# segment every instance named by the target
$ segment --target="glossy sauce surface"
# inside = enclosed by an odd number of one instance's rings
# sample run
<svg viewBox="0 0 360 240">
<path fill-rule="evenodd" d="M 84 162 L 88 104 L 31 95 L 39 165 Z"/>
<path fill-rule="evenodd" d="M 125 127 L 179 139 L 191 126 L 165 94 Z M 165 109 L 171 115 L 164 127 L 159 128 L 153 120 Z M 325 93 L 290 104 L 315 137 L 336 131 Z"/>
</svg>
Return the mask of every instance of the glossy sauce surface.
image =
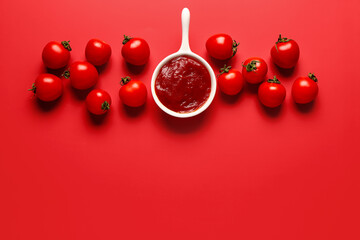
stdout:
<svg viewBox="0 0 360 240">
<path fill-rule="evenodd" d="M 211 88 L 211 80 L 209 72 L 203 64 L 194 58 L 187 56 L 181 56 L 170 60 L 161 68 L 155 82 L 155 92 L 162 104 L 171 110 L 181 113 L 186 113 L 194 111 L 201 107 L 209 97 Z"/>
</svg>

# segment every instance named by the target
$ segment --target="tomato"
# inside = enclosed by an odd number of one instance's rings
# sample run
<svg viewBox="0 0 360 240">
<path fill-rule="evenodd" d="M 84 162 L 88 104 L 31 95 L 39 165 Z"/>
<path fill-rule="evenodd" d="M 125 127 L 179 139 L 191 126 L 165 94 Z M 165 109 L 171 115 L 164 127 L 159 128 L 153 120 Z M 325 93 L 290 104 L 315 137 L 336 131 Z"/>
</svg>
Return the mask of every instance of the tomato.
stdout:
<svg viewBox="0 0 360 240">
<path fill-rule="evenodd" d="M 280 105 L 281 105 L 284 100 L 286 95 L 286 91 L 284 87 L 276 77 L 275 75 L 274 78 L 268 80 L 260 85 L 258 91 L 258 96 L 261 103 L 266 106 L 272 108 L 276 107 Z"/>
<path fill-rule="evenodd" d="M 92 87 L 97 83 L 98 79 L 98 74 L 97 70 L 93 65 L 88 62 L 84 61 L 79 61 L 71 64 L 68 70 L 64 72 L 63 76 L 66 78 L 70 78 L 71 85 L 75 88 L 81 90 L 87 89 Z"/>
<path fill-rule="evenodd" d="M 220 73 L 218 76 L 218 84 L 222 92 L 229 95 L 235 95 L 239 93 L 242 90 L 244 83 L 242 75 L 238 70 L 231 69 L 231 66 L 228 66 L 224 65 L 224 67 L 220 69 Z"/>
<path fill-rule="evenodd" d="M 144 104 L 145 104 L 147 96 L 147 91 L 146 87 L 141 81 L 137 80 L 133 80 L 132 81 L 130 77 L 123 77 L 120 83 L 122 86 L 119 92 L 119 95 L 122 102 L 126 105 L 132 107 L 138 107 Z"/>
<path fill-rule="evenodd" d="M 318 93 L 318 85 L 317 83 L 318 81 L 315 75 L 309 72 L 308 77 L 300 77 L 295 80 L 292 87 L 292 96 L 295 102 L 300 104 L 304 104 L 309 103 L 315 99 Z"/>
<path fill-rule="evenodd" d="M 127 62 L 134 65 L 140 66 L 146 64 L 149 58 L 150 53 L 150 49 L 148 44 L 144 39 L 140 38 L 132 38 L 128 36 L 124 35 L 123 45 L 121 53 L 125 60 Z"/>
<path fill-rule="evenodd" d="M 94 89 L 87 95 L 86 100 L 86 106 L 89 112 L 96 115 L 100 115 L 104 114 L 110 109 L 111 103 L 111 98 L 109 94 L 105 91 L 101 89 Z"/>
<path fill-rule="evenodd" d="M 215 34 L 208 39 L 206 43 L 206 48 L 210 56 L 216 59 L 220 60 L 224 60 L 228 59 L 232 57 L 236 54 L 239 43 L 232 39 L 229 35 L 225 34 Z"/>
<path fill-rule="evenodd" d="M 52 42 L 47 43 L 44 48 L 42 54 L 42 59 L 45 66 L 51 69 L 58 69 L 64 67 L 68 64 L 70 57 L 70 51 L 72 50 L 69 43 L 71 41 L 62 41 L 61 43 L 54 41 L 50 41 Z"/>
<path fill-rule="evenodd" d="M 261 58 L 257 57 L 253 57 L 248 59 L 243 63 L 242 74 L 243 76 L 246 81 L 252 84 L 257 84 L 261 82 L 265 79 L 268 69 L 266 62 Z"/>
<path fill-rule="evenodd" d="M 91 63 L 96 66 L 100 66 L 103 65 L 108 62 L 109 59 L 111 55 L 111 49 L 110 45 L 103 41 L 98 39 L 90 39 L 86 46 L 85 53 L 87 61 Z"/>
<path fill-rule="evenodd" d="M 52 74 L 44 73 L 38 76 L 33 84 L 31 89 L 29 89 L 29 91 L 33 91 L 39 99 L 46 102 L 53 101 L 57 99 L 61 96 L 63 91 L 63 87 L 62 80 L 58 77 Z"/>
<path fill-rule="evenodd" d="M 271 51 L 271 56 L 274 63 L 278 66 L 282 68 L 288 69 L 294 67 L 298 61 L 300 52 L 298 44 L 293 40 L 291 39 L 286 38 L 282 38 L 280 33 L 278 40 L 272 48 Z"/>
</svg>

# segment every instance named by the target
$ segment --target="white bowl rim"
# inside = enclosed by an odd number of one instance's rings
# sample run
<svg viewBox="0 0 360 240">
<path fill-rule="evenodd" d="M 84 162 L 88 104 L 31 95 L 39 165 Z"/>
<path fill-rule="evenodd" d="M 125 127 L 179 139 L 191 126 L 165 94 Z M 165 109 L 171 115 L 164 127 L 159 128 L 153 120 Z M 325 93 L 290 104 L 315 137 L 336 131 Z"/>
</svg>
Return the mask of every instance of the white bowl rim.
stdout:
<svg viewBox="0 0 360 240">
<path fill-rule="evenodd" d="M 195 116 L 203 112 L 209 107 L 213 100 L 215 96 L 217 86 L 216 77 L 214 72 L 209 63 L 200 56 L 194 53 L 190 50 L 186 51 L 179 50 L 179 51 L 172 54 L 166 57 L 158 64 L 153 73 L 151 81 L 151 92 L 154 100 L 160 109 L 166 113 L 172 116 L 180 118 L 186 118 Z M 156 94 L 155 87 L 155 82 L 161 68 L 169 61 L 180 56 L 189 56 L 194 58 L 201 62 L 205 66 L 208 71 L 210 75 L 211 81 L 211 87 L 210 94 L 208 98 L 204 104 L 199 108 L 195 110 L 190 112 L 180 113 L 172 110 L 166 107 L 158 98 Z"/>
</svg>

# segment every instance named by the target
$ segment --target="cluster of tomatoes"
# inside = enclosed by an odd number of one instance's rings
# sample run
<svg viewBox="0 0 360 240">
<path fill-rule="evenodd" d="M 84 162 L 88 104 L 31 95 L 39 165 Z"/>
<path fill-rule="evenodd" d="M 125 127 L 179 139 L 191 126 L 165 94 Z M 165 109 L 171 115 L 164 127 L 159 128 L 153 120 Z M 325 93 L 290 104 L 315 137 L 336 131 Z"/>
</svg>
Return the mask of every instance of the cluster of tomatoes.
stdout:
<svg viewBox="0 0 360 240">
<path fill-rule="evenodd" d="M 257 57 L 253 57 L 246 60 L 242 66 L 242 75 L 239 70 L 231 69 L 231 65 L 222 67 L 218 76 L 218 84 L 222 92 L 229 95 L 237 95 L 242 89 L 244 84 L 244 80 L 251 84 L 261 84 L 258 89 L 258 98 L 263 105 L 273 108 L 281 105 L 285 98 L 286 94 L 285 88 L 275 76 L 271 79 L 265 80 L 268 69 L 266 62 L 261 58 Z M 277 41 L 271 49 L 271 57 L 274 63 L 279 67 L 285 69 L 293 68 L 298 62 L 300 52 L 298 44 L 293 39 L 283 38 L 280 34 Z M 210 37 L 205 44 L 209 55 L 218 60 L 227 60 L 236 54 L 238 43 L 226 34 L 217 34 Z M 305 104 L 314 100 L 318 93 L 317 79 L 314 74 L 310 73 L 307 77 L 300 77 L 295 80 L 292 87 L 292 96 L 295 102 L 299 104 Z"/>
<path fill-rule="evenodd" d="M 97 67 L 104 65 L 109 61 L 112 52 L 110 45 L 103 41 L 98 39 L 91 39 L 87 44 L 85 50 L 85 54 L 87 61 L 78 61 L 74 62 L 63 72 L 62 77 L 69 79 L 72 87 L 79 90 L 85 90 L 94 87 L 98 81 L 99 77 Z M 39 99 L 46 102 L 53 101 L 59 98 L 63 92 L 63 82 L 58 76 L 48 73 L 42 73 L 37 77 L 30 90 L 34 92 Z M 60 69 L 65 67 L 69 64 L 71 47 L 68 40 L 60 43 L 55 41 L 50 41 L 44 48 L 42 54 L 42 59 L 45 66 L 50 69 Z M 123 45 L 121 52 L 126 62 L 138 66 L 146 64 L 149 58 L 150 50 L 148 43 L 143 39 L 124 36 Z M 121 86 L 119 93 L 120 98 L 124 104 L 133 107 L 138 107 L 142 105 L 146 102 L 147 92 L 146 86 L 139 80 L 131 80 L 130 77 L 123 77 L 120 82 Z M 90 113 L 101 115 L 105 113 L 110 109 L 111 103 L 111 97 L 105 90 L 99 89 L 94 89 L 86 96 L 86 106 Z"/>
<path fill-rule="evenodd" d="M 241 91 L 244 85 L 244 80 L 251 84 L 259 84 L 258 95 L 260 102 L 264 105 L 272 108 L 281 105 L 286 95 L 286 89 L 275 76 L 265 81 L 268 69 L 266 62 L 261 58 L 253 57 L 246 60 L 242 65 L 242 72 L 225 65 L 218 76 L 218 84 L 221 91 L 229 95 L 236 95 Z M 94 87 L 98 81 L 99 75 L 96 67 L 104 65 L 109 61 L 111 54 L 111 46 L 100 39 L 91 39 L 87 44 L 85 50 L 86 61 L 75 61 L 63 72 L 62 77 L 69 79 L 72 87 L 79 90 L 84 90 Z M 292 68 L 297 64 L 300 52 L 298 44 L 292 39 L 284 38 L 280 36 L 271 50 L 271 56 L 274 63 L 281 68 L 287 69 Z M 46 102 L 56 100 L 62 95 L 63 89 L 62 79 L 55 75 L 44 72 L 37 77 L 30 90 L 34 92 L 39 99 Z M 71 47 L 68 41 L 57 42 L 52 40 L 43 48 L 42 59 L 45 66 L 50 69 L 60 69 L 65 67 L 69 64 Z M 124 35 L 123 45 L 121 53 L 127 63 L 139 66 L 146 64 L 149 58 L 150 50 L 148 43 L 142 38 L 132 38 Z M 140 80 L 132 80 L 128 77 L 123 77 L 120 82 L 121 86 L 119 93 L 120 99 L 126 105 L 133 107 L 138 107 L 146 103 L 147 93 L 146 87 Z M 217 34 L 210 37 L 205 44 L 209 55 L 216 59 L 226 60 L 234 56 L 237 51 L 238 43 L 226 34 Z M 306 77 L 300 77 L 295 80 L 292 87 L 292 96 L 295 102 L 301 104 L 309 103 L 316 98 L 318 91 L 317 78 L 311 73 Z M 86 105 L 89 112 L 98 115 L 106 113 L 111 108 L 111 96 L 103 89 L 94 89 L 86 96 Z"/>
</svg>

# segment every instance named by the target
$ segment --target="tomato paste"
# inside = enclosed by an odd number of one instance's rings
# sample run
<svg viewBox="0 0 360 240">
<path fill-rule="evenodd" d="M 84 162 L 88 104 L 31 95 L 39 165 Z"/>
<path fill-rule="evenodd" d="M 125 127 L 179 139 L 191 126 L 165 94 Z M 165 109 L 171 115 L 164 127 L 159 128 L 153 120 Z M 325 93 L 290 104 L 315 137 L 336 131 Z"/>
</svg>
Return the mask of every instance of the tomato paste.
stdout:
<svg viewBox="0 0 360 240">
<path fill-rule="evenodd" d="M 209 97 L 211 88 L 211 80 L 210 75 L 206 67 L 199 61 L 191 57 L 183 55 L 170 60 L 161 68 L 155 82 L 155 91 L 158 98 L 162 104 L 171 110 L 180 113 L 186 113 L 194 111 L 201 107 L 206 102 Z"/>
</svg>

